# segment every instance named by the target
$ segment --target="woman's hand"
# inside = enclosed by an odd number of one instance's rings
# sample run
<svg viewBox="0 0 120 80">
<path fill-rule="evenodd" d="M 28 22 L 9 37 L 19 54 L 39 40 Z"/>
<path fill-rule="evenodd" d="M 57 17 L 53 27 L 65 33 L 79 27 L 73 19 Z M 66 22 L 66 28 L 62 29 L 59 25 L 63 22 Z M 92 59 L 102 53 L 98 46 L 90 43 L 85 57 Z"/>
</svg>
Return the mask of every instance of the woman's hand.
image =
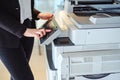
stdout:
<svg viewBox="0 0 120 80">
<path fill-rule="evenodd" d="M 45 35 L 46 35 L 47 32 L 51 32 L 51 30 L 49 29 L 33 29 L 27 28 L 24 34 L 24 36 L 29 37 L 34 37 L 38 39 L 39 39 Z"/>
<path fill-rule="evenodd" d="M 34 37 L 38 39 L 39 39 L 45 35 L 46 35 L 47 32 L 51 32 L 51 29 L 33 29 L 27 28 L 23 35 L 27 37 Z M 53 18 L 53 14 L 49 13 L 39 13 L 37 17 L 45 20 L 48 20 Z"/>
<path fill-rule="evenodd" d="M 52 18 L 53 18 L 53 14 L 51 13 L 39 13 L 37 17 L 41 19 L 48 20 Z"/>
</svg>

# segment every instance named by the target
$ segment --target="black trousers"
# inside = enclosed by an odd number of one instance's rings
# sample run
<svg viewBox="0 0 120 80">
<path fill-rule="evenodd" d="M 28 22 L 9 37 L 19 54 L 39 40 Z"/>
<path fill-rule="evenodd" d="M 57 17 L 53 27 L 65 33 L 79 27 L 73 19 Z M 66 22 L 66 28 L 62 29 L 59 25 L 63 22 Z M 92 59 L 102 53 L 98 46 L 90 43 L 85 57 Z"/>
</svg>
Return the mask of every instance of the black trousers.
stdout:
<svg viewBox="0 0 120 80">
<path fill-rule="evenodd" d="M 19 47 L 17 48 L 0 48 L 0 58 L 3 63 L 10 73 L 11 75 L 11 80 L 34 80 L 34 79 L 31 69 L 29 65 L 29 61 L 31 56 L 32 50 L 33 48 L 34 38 L 22 37 L 20 43 Z M 30 28 L 35 28 L 35 26 L 34 21 L 32 21 L 28 19 L 26 19 L 23 24 L 24 25 Z M 14 45 L 14 42 L 13 43 Z"/>
<path fill-rule="evenodd" d="M 21 43 L 19 47 L 20 48 L 0 48 L 0 58 L 3 63 L 6 67 L 10 73 L 11 75 L 11 80 L 34 80 L 34 78 L 32 72 L 30 68 L 29 63 L 30 58 L 33 46 L 34 38 L 27 38 L 25 37 L 21 39 Z M 13 43 L 14 45 L 14 42 Z"/>
</svg>

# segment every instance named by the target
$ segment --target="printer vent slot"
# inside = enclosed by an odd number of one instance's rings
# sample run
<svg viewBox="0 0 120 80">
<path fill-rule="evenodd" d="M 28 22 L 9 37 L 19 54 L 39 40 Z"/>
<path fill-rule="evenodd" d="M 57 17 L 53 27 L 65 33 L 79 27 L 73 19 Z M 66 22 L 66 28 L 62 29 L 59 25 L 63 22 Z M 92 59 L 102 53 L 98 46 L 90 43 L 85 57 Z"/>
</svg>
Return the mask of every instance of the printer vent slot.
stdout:
<svg viewBox="0 0 120 80">
<path fill-rule="evenodd" d="M 117 55 L 113 56 L 103 56 L 102 60 L 105 61 L 120 61 L 120 55 L 115 56 Z"/>
</svg>

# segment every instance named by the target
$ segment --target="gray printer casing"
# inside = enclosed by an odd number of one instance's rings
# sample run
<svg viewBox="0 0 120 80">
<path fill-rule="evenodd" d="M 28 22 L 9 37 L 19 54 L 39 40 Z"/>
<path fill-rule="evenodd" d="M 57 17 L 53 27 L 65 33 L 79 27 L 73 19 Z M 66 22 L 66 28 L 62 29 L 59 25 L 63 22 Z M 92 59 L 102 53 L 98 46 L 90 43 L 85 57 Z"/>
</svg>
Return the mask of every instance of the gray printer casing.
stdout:
<svg viewBox="0 0 120 80">
<path fill-rule="evenodd" d="M 57 21 L 59 25 L 63 31 L 64 32 L 59 35 L 59 38 L 63 37 L 68 37 L 71 41 L 74 44 L 72 45 L 56 45 L 54 41 L 51 43 L 52 59 L 55 70 L 51 70 L 48 64 L 47 68 L 48 76 L 48 80 L 94 80 L 85 77 L 82 75 L 108 74 L 110 75 L 97 79 L 93 79 L 96 80 L 120 80 L 120 35 L 119 37 L 120 31 L 120 22 L 115 22 L 111 23 L 108 22 L 104 23 L 104 21 L 100 23 L 94 23 L 89 19 L 94 16 L 77 16 L 74 14 L 65 10 L 62 11 L 60 11 L 56 12 L 55 16 Z M 93 18 L 96 19 L 99 21 L 99 19 L 107 20 L 106 18 L 102 17 L 100 18 Z M 108 18 L 112 20 L 115 17 L 113 16 L 109 17 Z M 119 19 L 120 16 L 115 16 L 116 19 L 115 20 Z M 69 4 L 69 1 L 67 0 L 65 1 L 68 1 Z"/>
</svg>

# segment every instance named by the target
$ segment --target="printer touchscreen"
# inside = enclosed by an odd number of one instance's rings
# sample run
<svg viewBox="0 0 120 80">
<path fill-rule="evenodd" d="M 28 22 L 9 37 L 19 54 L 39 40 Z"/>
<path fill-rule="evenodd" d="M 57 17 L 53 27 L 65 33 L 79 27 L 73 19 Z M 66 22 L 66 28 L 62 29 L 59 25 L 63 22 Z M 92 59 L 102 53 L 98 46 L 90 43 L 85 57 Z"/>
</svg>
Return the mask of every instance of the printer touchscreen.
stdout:
<svg viewBox="0 0 120 80">
<path fill-rule="evenodd" d="M 45 33 L 47 34 L 40 39 L 40 44 L 43 45 L 47 45 L 53 41 L 60 33 L 60 29 L 55 19 L 51 19 L 53 20 L 48 20 L 43 26 L 43 28 L 47 29 L 51 29 L 52 31 L 48 33 Z"/>
</svg>

